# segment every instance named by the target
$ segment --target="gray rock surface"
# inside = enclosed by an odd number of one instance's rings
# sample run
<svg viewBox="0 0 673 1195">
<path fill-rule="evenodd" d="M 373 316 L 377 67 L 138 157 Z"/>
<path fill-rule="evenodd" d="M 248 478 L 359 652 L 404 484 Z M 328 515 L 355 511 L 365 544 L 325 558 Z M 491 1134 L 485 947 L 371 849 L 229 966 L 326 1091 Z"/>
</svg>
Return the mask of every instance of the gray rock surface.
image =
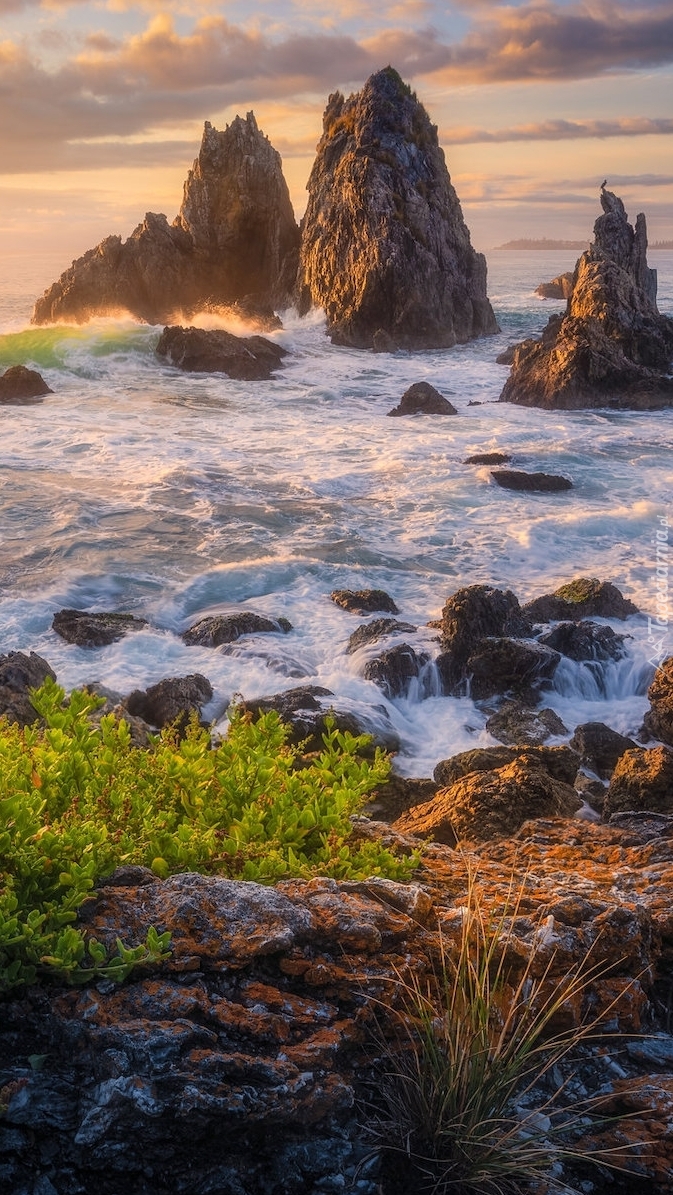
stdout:
<svg viewBox="0 0 673 1195">
<path fill-rule="evenodd" d="M 329 97 L 323 120 L 323 133 L 308 185 L 309 199 L 304 219 L 298 281 L 300 311 L 317 306 L 325 309 L 329 331 L 335 343 L 378 349 L 446 347 L 498 331 L 486 290 L 486 261 L 474 251 L 437 137 L 437 130 L 414 95 L 390 66 L 370 76 L 362 90 L 346 99 L 338 91 Z"/>
</svg>

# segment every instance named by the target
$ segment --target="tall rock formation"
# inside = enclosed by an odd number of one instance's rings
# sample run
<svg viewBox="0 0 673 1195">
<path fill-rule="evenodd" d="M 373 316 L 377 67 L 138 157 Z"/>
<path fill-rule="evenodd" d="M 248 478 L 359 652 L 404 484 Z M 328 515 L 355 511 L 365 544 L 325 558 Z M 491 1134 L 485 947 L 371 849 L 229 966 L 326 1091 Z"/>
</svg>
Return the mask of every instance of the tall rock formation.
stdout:
<svg viewBox="0 0 673 1195">
<path fill-rule="evenodd" d="M 58 321 L 84 322 L 92 316 L 126 311 L 150 323 L 164 323 L 206 307 L 227 305 L 244 300 L 254 307 L 288 302 L 295 276 L 299 236 L 279 155 L 258 127 L 251 111 L 244 120 L 239 116 L 222 132 L 206 122 L 199 154 L 186 180 L 181 211 L 170 226 L 165 216 L 149 213 L 124 243 L 119 236 L 110 236 L 75 262 L 35 305 L 32 321 L 35 325 Z"/>
<path fill-rule="evenodd" d="M 338 92 L 330 96 L 323 120 L 323 133 L 308 185 L 309 201 L 303 222 L 298 287 L 300 312 L 305 313 L 312 304 L 324 308 L 333 342 L 361 347 L 419 349 L 448 346 L 499 330 L 486 293 L 486 261 L 471 246 L 469 233 L 437 139 L 437 130 L 421 105 L 391 66 L 369 77 L 362 91 L 346 99 Z"/>
<path fill-rule="evenodd" d="M 659 313 L 656 304 L 656 271 L 647 268 L 647 241 L 645 215 L 639 214 L 634 228 L 629 224 L 622 200 L 602 187 L 601 196 L 602 215 L 595 222 L 593 243 L 578 260 L 565 314 L 552 316 L 540 338 L 523 341 L 514 351 L 511 372 L 499 400 L 552 409 L 602 408 L 656 409 L 673 404 L 673 380 L 668 375 L 673 357 L 673 320 Z"/>
</svg>

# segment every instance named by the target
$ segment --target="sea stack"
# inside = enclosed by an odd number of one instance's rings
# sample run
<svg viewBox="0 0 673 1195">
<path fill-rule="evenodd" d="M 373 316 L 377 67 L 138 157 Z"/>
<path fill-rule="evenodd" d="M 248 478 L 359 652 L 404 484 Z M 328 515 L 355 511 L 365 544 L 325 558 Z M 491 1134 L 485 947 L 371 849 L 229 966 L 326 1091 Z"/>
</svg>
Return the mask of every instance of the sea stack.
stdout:
<svg viewBox="0 0 673 1195">
<path fill-rule="evenodd" d="M 420 102 L 391 66 L 371 75 L 362 90 L 346 99 L 338 91 L 329 97 L 323 120 L 323 134 L 308 184 L 309 200 L 303 223 L 298 282 L 299 310 L 305 314 L 312 305 L 325 309 L 329 333 L 335 343 L 382 350 L 447 347 L 499 331 L 486 292 L 486 260 L 471 247 L 470 236 L 437 139 L 437 131 Z"/>
<path fill-rule="evenodd" d="M 221 132 L 206 121 L 200 151 L 186 180 L 181 211 L 170 226 L 165 216 L 149 212 L 127 240 L 111 235 L 75 262 L 35 305 L 32 321 L 36 325 L 59 321 L 84 322 L 93 316 L 127 312 L 148 323 L 170 323 L 204 308 L 224 307 L 243 302 L 250 312 L 288 303 L 296 272 L 299 236 L 279 155 L 259 129 L 252 111 L 243 119 L 238 116 Z"/>
<path fill-rule="evenodd" d="M 647 268 L 647 241 L 645 215 L 638 214 L 634 230 L 628 221 L 622 200 L 602 187 L 600 199 L 603 212 L 594 225 L 594 241 L 577 262 L 565 314 L 552 316 L 540 338 L 527 340 L 514 349 L 510 374 L 499 400 L 549 409 L 615 408 L 648 410 L 673 405 L 673 379 L 668 375 L 673 355 L 673 321 L 659 313 L 656 304 L 656 271 Z"/>
</svg>

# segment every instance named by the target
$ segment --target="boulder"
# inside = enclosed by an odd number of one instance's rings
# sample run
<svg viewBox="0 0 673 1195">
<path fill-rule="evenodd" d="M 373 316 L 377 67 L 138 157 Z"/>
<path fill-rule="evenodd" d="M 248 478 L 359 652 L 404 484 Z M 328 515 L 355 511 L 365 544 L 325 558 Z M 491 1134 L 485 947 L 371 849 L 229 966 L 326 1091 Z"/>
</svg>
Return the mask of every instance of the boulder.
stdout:
<svg viewBox="0 0 673 1195">
<path fill-rule="evenodd" d="M 469 684 L 469 694 L 474 700 L 478 700 L 509 692 L 529 692 L 543 681 L 552 678 L 560 659 L 559 653 L 544 647 L 537 643 L 507 638 L 486 637 L 480 641 L 475 652 L 467 658 L 465 669 Z"/>
<path fill-rule="evenodd" d="M 659 740 L 673 747 L 673 655 L 663 661 L 656 669 L 654 677 L 648 690 L 648 695 L 651 705 L 644 719 L 644 731 L 650 736 Z"/>
<path fill-rule="evenodd" d="M 600 199 L 603 212 L 594 225 L 594 242 L 578 261 L 565 315 L 552 317 L 540 338 L 523 341 L 515 350 L 510 374 L 499 400 L 548 409 L 614 408 L 627 409 L 658 409 L 673 404 L 673 378 L 669 375 L 673 352 L 673 320 L 659 314 L 656 304 L 656 272 L 648 269 L 645 215 L 639 214 L 634 228 L 629 224 L 622 200 L 602 187 Z"/>
<path fill-rule="evenodd" d="M 673 753 L 664 746 L 651 749 L 637 748 L 625 751 L 617 761 L 606 796 L 603 812 L 604 819 L 608 821 L 613 814 L 628 811 L 649 811 L 665 814 L 673 814 Z"/>
<path fill-rule="evenodd" d="M 569 747 L 564 745 L 552 747 L 535 746 L 531 747 L 503 746 L 471 749 L 439 762 L 433 772 L 434 781 L 443 788 L 448 788 L 458 780 L 474 772 L 491 772 L 518 760 L 527 766 L 540 768 L 552 778 L 570 786 L 575 783 L 580 761 L 577 754 Z"/>
<path fill-rule="evenodd" d="M 540 768 L 516 759 L 511 763 L 489 772 L 473 772 L 440 791 L 429 802 L 412 808 L 395 821 L 394 828 L 403 834 L 411 834 L 450 846 L 465 838 L 476 843 L 510 836 L 530 818 L 559 817 L 572 817 L 580 807 L 581 801 L 572 787 L 552 778 Z"/>
<path fill-rule="evenodd" d="M 418 628 L 411 624 L 391 618 L 377 618 L 358 627 L 350 636 L 346 650 L 347 654 L 352 654 L 361 648 L 378 640 L 393 634 L 406 634 L 415 632 Z"/>
<path fill-rule="evenodd" d="M 239 337 L 222 329 L 204 329 L 193 327 L 172 326 L 165 328 L 156 347 L 157 355 L 176 367 L 188 372 L 221 372 L 234 379 L 247 380 L 267 380 L 280 365 L 287 352 L 283 347 L 261 336 Z"/>
<path fill-rule="evenodd" d="M 491 452 L 477 453 L 470 456 L 464 460 L 463 464 L 482 465 L 495 465 L 507 463 L 512 459 L 510 454 L 495 451 Z"/>
<path fill-rule="evenodd" d="M 388 412 L 388 416 L 427 415 L 453 415 L 458 414 L 456 408 L 428 382 L 418 382 L 409 387 L 402 396 L 398 406 Z"/>
<path fill-rule="evenodd" d="M 335 342 L 360 348 L 423 349 L 449 346 L 498 331 L 486 290 L 486 260 L 474 251 L 437 137 L 437 131 L 420 102 L 390 66 L 372 75 L 360 92 L 346 99 L 338 91 L 329 97 L 323 120 L 323 133 L 308 184 L 309 199 L 303 221 L 298 285 L 299 307 L 302 314 L 314 306 L 325 308 L 329 333 Z"/>
<path fill-rule="evenodd" d="M 288 302 L 296 271 L 299 236 L 279 156 L 257 125 L 252 111 L 243 119 L 238 115 L 223 132 L 206 122 L 199 154 L 185 182 L 182 206 L 171 226 L 164 215 L 149 213 L 126 241 L 112 235 L 74 262 L 35 304 L 32 321 L 36 324 L 64 321 L 82 323 L 94 316 L 127 312 L 151 324 L 166 323 L 206 308 L 210 310 L 238 302 L 266 307 Z"/>
<path fill-rule="evenodd" d="M 53 616 L 52 629 L 68 643 L 88 648 L 95 648 L 109 645 L 122 639 L 126 634 L 143 629 L 147 624 L 147 620 L 125 613 L 80 611 L 72 609 L 62 609 Z"/>
<path fill-rule="evenodd" d="M 551 708 L 533 709 L 520 701 L 510 701 L 505 702 L 497 711 L 488 717 L 485 729 L 501 743 L 516 745 L 524 744 L 533 746 L 543 744 L 550 737 L 569 733 L 559 715 Z"/>
<path fill-rule="evenodd" d="M 292 628 L 292 624 L 286 618 L 272 619 L 247 610 L 236 613 L 202 617 L 180 636 L 187 646 L 215 647 L 233 642 L 243 635 L 262 633 L 288 633 Z"/>
<path fill-rule="evenodd" d="M 602 617 L 623 620 L 638 612 L 638 608 L 629 599 L 625 599 L 619 590 L 609 582 L 602 582 L 595 578 L 577 578 L 572 581 L 559 587 L 553 594 L 544 595 L 525 604 L 522 608 L 522 615 L 534 622 L 549 622 L 559 620 L 568 620 L 578 623 L 587 618 Z"/>
<path fill-rule="evenodd" d="M 40 687 L 48 677 L 55 681 L 57 676 L 47 661 L 32 650 L 29 655 L 21 652 L 13 651 L 0 656 L 0 716 L 21 726 L 29 726 L 38 720 L 38 715 L 30 700 L 30 691 Z"/>
<path fill-rule="evenodd" d="M 167 678 L 150 687 L 146 691 L 134 690 L 124 701 L 123 706 L 132 715 L 155 727 L 161 728 L 176 723 L 179 728 L 183 730 L 193 712 L 200 713 L 201 707 L 211 700 L 213 696 L 212 686 L 206 677 L 197 673 L 183 677 Z"/>
<path fill-rule="evenodd" d="M 42 397 L 53 392 L 38 372 L 21 365 L 16 365 L 8 368 L 0 377 L 0 404 L 29 405 L 40 401 Z"/>
<path fill-rule="evenodd" d="M 600 722 L 588 722 L 577 726 L 569 744 L 580 755 L 582 764 L 601 777 L 606 779 L 610 777 L 620 759 L 626 751 L 639 749 L 632 739 L 622 735 Z"/>
<path fill-rule="evenodd" d="M 417 653 L 409 644 L 401 643 L 366 662 L 363 672 L 364 678 L 371 681 L 379 687 L 389 699 L 406 696 L 412 681 L 418 678 L 431 657 L 425 652 Z"/>
<path fill-rule="evenodd" d="M 378 720 L 356 715 L 352 711 L 335 708 L 328 700 L 336 695 L 329 689 L 314 685 L 303 685 L 274 695 L 242 700 L 240 709 L 256 718 L 262 714 L 275 709 L 282 721 L 292 727 L 288 742 L 294 745 L 301 744 L 305 752 L 321 751 L 324 745 L 323 736 L 327 730 L 327 720 L 331 720 L 337 730 L 355 735 L 370 734 L 373 740 L 372 747 L 365 750 L 364 754 L 371 754 L 377 745 L 389 751 L 398 751 L 400 744 L 399 739 L 391 724 L 386 709 L 377 707 L 380 716 Z"/>
<path fill-rule="evenodd" d="M 378 589 L 368 589 L 355 591 L 344 589 L 333 591 L 330 595 L 331 600 L 348 612 L 360 615 L 381 612 L 396 614 L 400 611 L 394 601 L 385 591 Z"/>
<path fill-rule="evenodd" d="M 513 490 L 527 492 L 556 492 L 568 490 L 573 487 L 572 481 L 561 475 L 553 475 L 542 472 L 529 473 L 524 471 L 512 470 L 496 470 L 491 472 L 491 476 L 499 487 Z"/>
<path fill-rule="evenodd" d="M 488 637 L 525 637 L 531 634 L 532 626 L 523 615 L 517 597 L 509 590 L 503 591 L 488 585 L 473 585 L 459 589 L 449 598 L 443 607 L 441 620 L 439 624 L 441 653 L 436 661 L 446 693 L 454 692 L 467 677 L 467 661 L 482 640 Z"/>
<path fill-rule="evenodd" d="M 625 654 L 624 644 L 626 636 L 618 634 L 611 627 L 584 620 L 577 622 L 561 622 L 539 637 L 538 642 L 576 661 L 595 661 L 620 660 Z"/>
<path fill-rule="evenodd" d="M 573 287 L 574 271 L 567 271 L 557 276 L 549 282 L 539 284 L 535 289 L 535 294 L 545 299 L 567 299 L 572 295 Z"/>
</svg>

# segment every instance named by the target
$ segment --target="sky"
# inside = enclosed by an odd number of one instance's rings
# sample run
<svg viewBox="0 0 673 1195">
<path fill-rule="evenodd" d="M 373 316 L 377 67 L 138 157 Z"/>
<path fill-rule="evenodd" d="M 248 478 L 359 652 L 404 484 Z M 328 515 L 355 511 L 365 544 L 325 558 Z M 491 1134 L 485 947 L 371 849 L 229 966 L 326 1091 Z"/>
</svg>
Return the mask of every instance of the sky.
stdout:
<svg viewBox="0 0 673 1195">
<path fill-rule="evenodd" d="M 179 209 L 184 179 L 198 150 L 205 119 L 220 128 L 250 110 L 281 155 L 297 218 L 303 213 L 308 178 L 329 93 L 356 91 L 372 72 L 391 63 L 415 90 L 439 129 L 440 142 L 476 248 L 486 251 L 518 236 L 590 240 L 602 179 L 623 198 L 630 219 L 645 211 L 650 242 L 673 238 L 673 0 L 451 0 L 392 0 L 384 15 L 364 0 L 141 0 L 0 0 L 0 259 L 61 257 L 61 268 L 110 233 L 127 236 L 148 210 L 165 212 L 171 221 Z"/>
</svg>

